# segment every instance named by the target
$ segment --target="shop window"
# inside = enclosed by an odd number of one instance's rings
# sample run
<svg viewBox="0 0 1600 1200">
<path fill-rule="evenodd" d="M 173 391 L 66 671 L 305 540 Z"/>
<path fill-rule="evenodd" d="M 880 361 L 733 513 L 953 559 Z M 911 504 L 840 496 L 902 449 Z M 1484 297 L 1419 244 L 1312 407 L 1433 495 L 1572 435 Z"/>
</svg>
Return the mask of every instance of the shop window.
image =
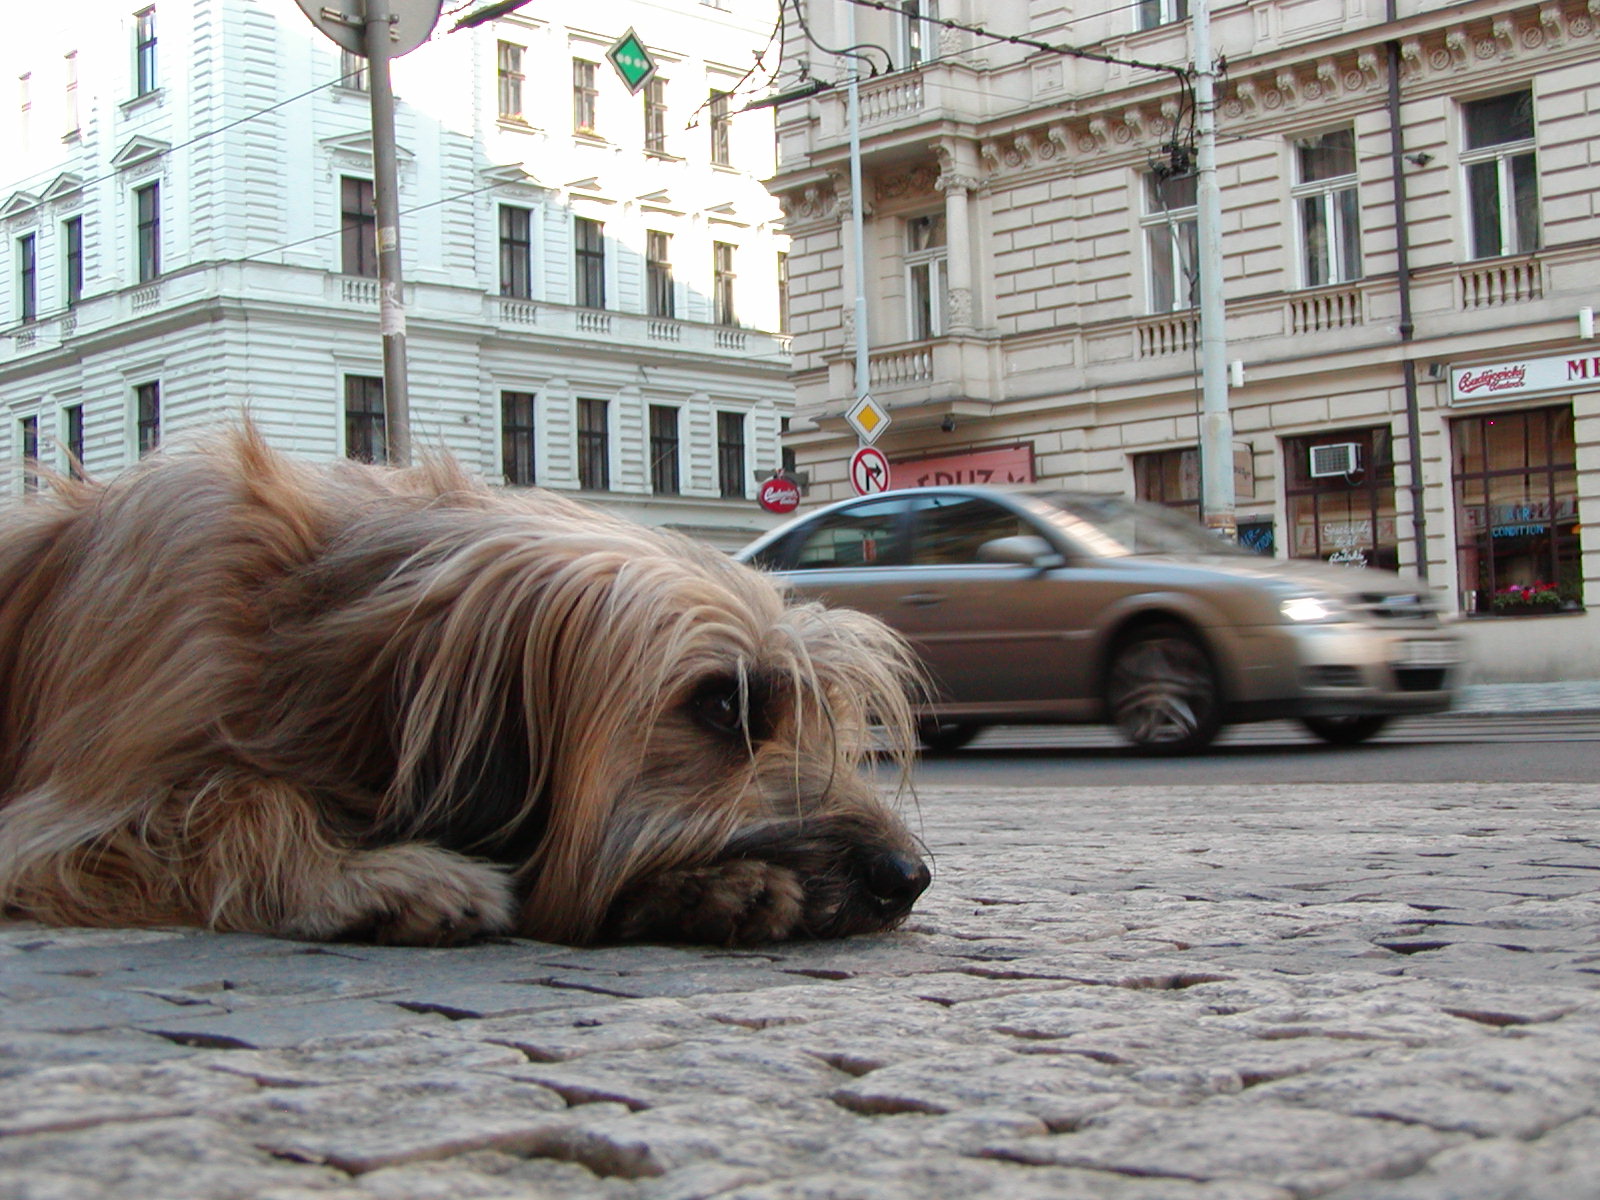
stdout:
<svg viewBox="0 0 1600 1200">
<path fill-rule="evenodd" d="M 1135 494 L 1138 499 L 1182 510 L 1198 520 L 1200 516 L 1200 465 L 1198 448 L 1188 447 L 1134 455 Z"/>
<path fill-rule="evenodd" d="M 1583 604 L 1573 415 L 1568 406 L 1460 418 L 1452 423 L 1453 472 L 1461 607 L 1465 612 L 1501 616 L 1528 615 L 1580 609 Z"/>
<path fill-rule="evenodd" d="M 1398 568 L 1398 552 L 1392 436 L 1388 427 L 1336 431 L 1284 439 L 1288 551 L 1289 557 L 1392 570 Z"/>
</svg>

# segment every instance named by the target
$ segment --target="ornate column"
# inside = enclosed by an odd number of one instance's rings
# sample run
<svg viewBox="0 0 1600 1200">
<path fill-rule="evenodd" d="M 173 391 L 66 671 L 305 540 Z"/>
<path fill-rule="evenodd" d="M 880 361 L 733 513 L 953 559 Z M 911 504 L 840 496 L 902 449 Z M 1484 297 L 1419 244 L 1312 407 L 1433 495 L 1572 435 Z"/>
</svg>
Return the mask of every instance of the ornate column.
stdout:
<svg viewBox="0 0 1600 1200">
<path fill-rule="evenodd" d="M 953 139 L 935 147 L 942 168 L 935 185 L 944 198 L 947 250 L 946 273 L 948 316 L 947 334 L 969 334 L 975 331 L 977 314 L 975 308 L 972 277 L 972 236 L 969 198 L 979 185 L 973 148 Z"/>
</svg>

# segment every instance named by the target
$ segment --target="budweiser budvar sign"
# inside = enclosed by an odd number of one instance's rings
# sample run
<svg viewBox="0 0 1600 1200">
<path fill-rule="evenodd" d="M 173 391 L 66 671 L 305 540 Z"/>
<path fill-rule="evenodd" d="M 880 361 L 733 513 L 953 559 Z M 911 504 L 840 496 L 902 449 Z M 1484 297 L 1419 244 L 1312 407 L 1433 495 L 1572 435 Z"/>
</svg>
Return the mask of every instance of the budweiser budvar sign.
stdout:
<svg viewBox="0 0 1600 1200">
<path fill-rule="evenodd" d="M 1577 355 L 1534 358 L 1500 363 L 1453 368 L 1451 372 L 1451 402 L 1457 406 L 1556 391 L 1586 390 L 1600 388 L 1600 355 Z"/>
</svg>

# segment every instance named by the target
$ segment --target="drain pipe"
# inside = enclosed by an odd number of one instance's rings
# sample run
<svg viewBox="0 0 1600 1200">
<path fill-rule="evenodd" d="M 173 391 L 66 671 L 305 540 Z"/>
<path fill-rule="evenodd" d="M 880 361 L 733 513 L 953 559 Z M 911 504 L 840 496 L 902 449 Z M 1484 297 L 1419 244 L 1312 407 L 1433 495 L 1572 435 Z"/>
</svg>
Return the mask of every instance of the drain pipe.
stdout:
<svg viewBox="0 0 1600 1200">
<path fill-rule="evenodd" d="M 1409 451 L 1411 514 L 1417 573 L 1426 584 L 1429 576 L 1422 468 L 1423 464 L 1416 365 L 1410 347 L 1415 331 L 1412 310 L 1406 182 L 1400 92 L 1401 47 L 1397 38 L 1386 42 L 1388 83 L 1387 102 L 1390 133 L 1399 314 L 1399 332 L 1404 356 L 1402 361 L 1407 437 Z M 1386 0 L 1386 21 L 1392 26 L 1397 20 L 1397 0 Z"/>
</svg>

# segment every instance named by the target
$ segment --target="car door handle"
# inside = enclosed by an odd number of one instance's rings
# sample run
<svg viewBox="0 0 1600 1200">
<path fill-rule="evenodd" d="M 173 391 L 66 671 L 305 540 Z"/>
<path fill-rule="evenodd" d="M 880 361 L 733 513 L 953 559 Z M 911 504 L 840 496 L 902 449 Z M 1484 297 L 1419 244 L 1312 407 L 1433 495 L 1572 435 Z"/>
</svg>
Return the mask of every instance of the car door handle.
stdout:
<svg viewBox="0 0 1600 1200">
<path fill-rule="evenodd" d="M 906 595 L 901 598 L 901 603 L 913 606 L 922 607 L 940 604 L 947 598 L 944 594 L 932 592 L 921 592 Z"/>
</svg>

